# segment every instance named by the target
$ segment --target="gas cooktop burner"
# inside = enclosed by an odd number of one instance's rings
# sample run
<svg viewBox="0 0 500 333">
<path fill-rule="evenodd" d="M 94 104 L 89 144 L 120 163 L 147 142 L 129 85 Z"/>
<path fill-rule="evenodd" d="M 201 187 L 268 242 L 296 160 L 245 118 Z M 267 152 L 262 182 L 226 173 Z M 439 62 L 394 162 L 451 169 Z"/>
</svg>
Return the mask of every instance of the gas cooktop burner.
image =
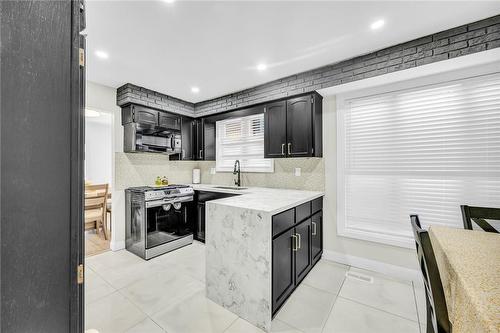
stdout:
<svg viewBox="0 0 500 333">
<path fill-rule="evenodd" d="M 146 186 L 134 187 L 130 188 L 130 190 L 142 192 L 148 191 L 161 190 L 171 189 L 186 188 L 190 188 L 190 186 L 188 185 L 182 185 L 172 184 L 170 185 L 150 186 Z"/>
</svg>

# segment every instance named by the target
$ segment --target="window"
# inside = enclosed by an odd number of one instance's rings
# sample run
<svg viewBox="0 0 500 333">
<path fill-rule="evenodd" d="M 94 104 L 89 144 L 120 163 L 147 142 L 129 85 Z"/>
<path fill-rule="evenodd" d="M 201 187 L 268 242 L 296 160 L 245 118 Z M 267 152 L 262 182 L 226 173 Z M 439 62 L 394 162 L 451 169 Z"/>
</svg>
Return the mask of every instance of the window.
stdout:
<svg viewBox="0 0 500 333">
<path fill-rule="evenodd" d="M 224 120 L 216 122 L 216 134 L 217 138 L 216 149 L 217 154 L 216 161 L 216 171 L 233 171 L 235 160 L 240 160 L 241 166 L 241 171 L 248 172 L 274 172 L 274 164 L 272 159 L 264 159 L 264 114 L 258 114 L 249 116 Z"/>
<path fill-rule="evenodd" d="M 338 115 L 338 231 L 340 235 L 408 247 L 414 246 L 409 220 L 409 213 L 419 214 L 422 223 L 462 228 L 461 204 L 496 207 L 500 206 L 500 74 L 482 76 L 370 96 L 343 100 Z"/>
</svg>

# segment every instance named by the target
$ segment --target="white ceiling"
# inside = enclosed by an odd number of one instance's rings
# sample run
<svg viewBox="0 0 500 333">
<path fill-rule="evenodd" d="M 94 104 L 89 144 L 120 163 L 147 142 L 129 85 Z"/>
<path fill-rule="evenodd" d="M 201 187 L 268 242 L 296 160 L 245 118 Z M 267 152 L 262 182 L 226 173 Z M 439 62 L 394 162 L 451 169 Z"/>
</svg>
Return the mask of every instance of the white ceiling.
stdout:
<svg viewBox="0 0 500 333">
<path fill-rule="evenodd" d="M 495 15 L 500 14 L 500 1 L 432 1 L 414 2 L 400 1 L 386 2 L 380 1 L 354 2 L 350 1 L 320 2 L 303 1 L 285 2 L 242 1 L 224 2 L 208 2 L 177 1 L 171 4 L 161 1 L 93 1 L 87 3 L 88 80 L 113 87 L 129 82 L 195 103 L 247 88 L 282 77 L 318 67 L 453 27 Z M 386 23 L 382 29 L 373 32 L 368 26 L 377 19 L 384 19 Z M 103 60 L 95 56 L 96 49 L 109 53 L 109 59 Z M 268 64 L 268 69 L 261 73 L 254 68 L 261 62 Z M 200 91 L 197 95 L 190 91 L 192 86 L 200 87 Z"/>
</svg>

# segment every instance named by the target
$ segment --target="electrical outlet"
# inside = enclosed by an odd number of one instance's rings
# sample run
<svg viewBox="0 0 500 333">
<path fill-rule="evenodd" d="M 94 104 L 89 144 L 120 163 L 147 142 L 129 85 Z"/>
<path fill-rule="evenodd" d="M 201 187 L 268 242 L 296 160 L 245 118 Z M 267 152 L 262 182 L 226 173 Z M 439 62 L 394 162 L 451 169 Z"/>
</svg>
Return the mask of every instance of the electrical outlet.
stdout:
<svg viewBox="0 0 500 333">
<path fill-rule="evenodd" d="M 210 168 L 210 174 L 214 175 L 215 173 L 216 175 L 216 169 L 214 168 Z"/>
<path fill-rule="evenodd" d="M 301 168 L 295 168 L 295 173 L 294 171 L 295 176 L 299 177 L 300 175 L 301 177 Z"/>
</svg>

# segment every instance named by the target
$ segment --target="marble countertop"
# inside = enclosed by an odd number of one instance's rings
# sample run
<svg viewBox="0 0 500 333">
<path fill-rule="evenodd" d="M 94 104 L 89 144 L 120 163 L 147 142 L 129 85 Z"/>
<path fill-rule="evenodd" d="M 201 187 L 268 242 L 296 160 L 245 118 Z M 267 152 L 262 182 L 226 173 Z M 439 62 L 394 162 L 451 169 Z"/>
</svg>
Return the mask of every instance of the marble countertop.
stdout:
<svg viewBox="0 0 500 333">
<path fill-rule="evenodd" d="M 236 196 L 210 201 L 219 205 L 229 206 L 266 212 L 272 215 L 276 214 L 324 195 L 324 192 L 316 191 L 309 191 L 289 189 L 264 188 L 260 187 L 249 187 L 243 190 L 225 189 L 217 187 L 224 185 L 201 184 L 190 184 L 195 190 L 236 194 L 240 194 Z"/>
</svg>

